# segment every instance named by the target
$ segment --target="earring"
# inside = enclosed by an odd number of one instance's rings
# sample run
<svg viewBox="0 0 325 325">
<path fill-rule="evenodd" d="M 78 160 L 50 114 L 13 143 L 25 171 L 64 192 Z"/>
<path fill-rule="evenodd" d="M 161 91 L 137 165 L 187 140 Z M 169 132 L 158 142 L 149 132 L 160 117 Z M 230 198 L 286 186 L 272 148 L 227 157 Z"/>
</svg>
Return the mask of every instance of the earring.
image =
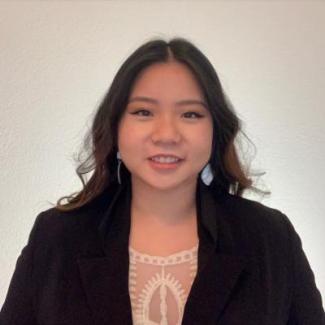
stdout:
<svg viewBox="0 0 325 325">
<path fill-rule="evenodd" d="M 121 158 L 120 152 L 118 150 L 117 155 L 118 165 L 117 169 L 117 173 L 118 183 L 121 184 L 122 184 L 121 180 L 120 171 L 122 161 Z"/>
<path fill-rule="evenodd" d="M 208 186 L 210 185 L 214 177 L 212 172 L 210 164 L 208 163 L 204 168 L 201 173 L 201 179 L 204 184 Z"/>
</svg>

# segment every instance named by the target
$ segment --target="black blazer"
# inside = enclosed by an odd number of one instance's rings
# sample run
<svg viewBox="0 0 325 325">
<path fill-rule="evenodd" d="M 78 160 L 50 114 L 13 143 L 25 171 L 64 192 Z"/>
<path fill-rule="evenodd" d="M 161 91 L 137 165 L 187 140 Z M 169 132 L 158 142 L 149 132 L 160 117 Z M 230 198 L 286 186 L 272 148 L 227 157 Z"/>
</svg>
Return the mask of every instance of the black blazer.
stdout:
<svg viewBox="0 0 325 325">
<path fill-rule="evenodd" d="M 321 325 L 325 323 L 321 297 L 315 285 L 314 276 L 302 248 L 300 239 L 287 217 L 280 212 L 253 201 L 226 194 L 214 194 L 199 180 L 197 192 L 198 230 L 199 239 L 198 268 L 184 311 L 183 325 L 289 324 Z M 123 187 L 108 189 L 93 202 L 73 212 L 60 212 L 52 208 L 38 215 L 26 246 L 19 257 L 6 299 L 0 314 L 0 325 L 25 325 L 29 324 L 56 325 L 70 324 L 85 325 L 125 325 L 132 324 L 131 306 L 128 289 L 128 270 L 129 262 L 128 249 L 131 197 L 130 183 L 126 183 Z"/>
</svg>

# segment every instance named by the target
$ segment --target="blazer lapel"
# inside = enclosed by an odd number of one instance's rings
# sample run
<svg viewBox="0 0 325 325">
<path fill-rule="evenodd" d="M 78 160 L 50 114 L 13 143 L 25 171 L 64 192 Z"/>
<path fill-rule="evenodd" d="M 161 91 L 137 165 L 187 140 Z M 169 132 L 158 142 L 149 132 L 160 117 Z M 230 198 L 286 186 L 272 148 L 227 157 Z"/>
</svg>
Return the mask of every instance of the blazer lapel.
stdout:
<svg viewBox="0 0 325 325">
<path fill-rule="evenodd" d="M 219 319 L 229 300 L 232 292 L 238 280 L 239 276 L 244 269 L 245 259 L 228 255 L 217 254 L 210 257 L 205 266 L 197 276 L 193 283 L 192 288 L 185 307 L 182 324 L 184 325 L 197 324 L 215 325 Z"/>
<path fill-rule="evenodd" d="M 130 202 L 131 200 L 130 187 L 126 186 L 119 188 L 108 208 L 103 215 L 101 223 L 99 226 L 99 234 L 106 257 L 97 257 L 83 258 L 78 261 L 82 282 L 87 295 L 88 303 L 93 312 L 94 319 L 96 324 L 125 325 L 132 324 L 132 320 L 131 305 L 128 288 L 128 279 L 129 261 L 128 244 L 130 228 Z"/>
<path fill-rule="evenodd" d="M 226 211 L 223 210 L 221 203 L 224 197 L 214 197 L 211 192 L 205 185 L 200 182 L 197 199 L 199 220 L 198 225 L 199 241 L 198 264 L 198 271 L 193 283 L 185 306 L 182 325 L 199 324 L 216 324 L 227 304 L 229 300 L 241 273 L 245 267 L 246 261 L 245 257 L 236 252 L 236 248 L 231 228 L 228 223 L 228 217 Z"/>
</svg>

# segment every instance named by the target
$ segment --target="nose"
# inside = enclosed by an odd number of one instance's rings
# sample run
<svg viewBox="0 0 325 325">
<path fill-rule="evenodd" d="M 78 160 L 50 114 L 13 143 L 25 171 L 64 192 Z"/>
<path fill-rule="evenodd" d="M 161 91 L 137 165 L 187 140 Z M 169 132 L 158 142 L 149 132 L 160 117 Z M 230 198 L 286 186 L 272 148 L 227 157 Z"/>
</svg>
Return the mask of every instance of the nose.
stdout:
<svg viewBox="0 0 325 325">
<path fill-rule="evenodd" d="M 177 143 L 180 141 L 181 137 L 179 130 L 179 129 L 176 122 L 169 118 L 165 117 L 166 118 L 161 118 L 157 120 L 153 127 L 152 135 L 151 137 L 153 142 L 156 143 L 163 143 L 170 144 Z"/>
</svg>

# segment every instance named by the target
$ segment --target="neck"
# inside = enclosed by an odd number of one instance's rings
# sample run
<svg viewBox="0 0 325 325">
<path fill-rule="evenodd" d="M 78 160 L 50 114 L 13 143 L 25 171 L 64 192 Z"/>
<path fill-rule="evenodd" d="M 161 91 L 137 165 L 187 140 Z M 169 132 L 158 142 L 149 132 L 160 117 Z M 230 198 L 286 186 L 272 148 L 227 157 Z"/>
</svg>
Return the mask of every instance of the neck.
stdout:
<svg viewBox="0 0 325 325">
<path fill-rule="evenodd" d="M 131 206 L 132 216 L 135 219 L 161 225 L 168 226 L 178 225 L 191 222 L 196 218 L 196 181 L 172 190 L 163 190 L 155 189 L 146 184 L 132 181 L 132 202 Z"/>
</svg>

